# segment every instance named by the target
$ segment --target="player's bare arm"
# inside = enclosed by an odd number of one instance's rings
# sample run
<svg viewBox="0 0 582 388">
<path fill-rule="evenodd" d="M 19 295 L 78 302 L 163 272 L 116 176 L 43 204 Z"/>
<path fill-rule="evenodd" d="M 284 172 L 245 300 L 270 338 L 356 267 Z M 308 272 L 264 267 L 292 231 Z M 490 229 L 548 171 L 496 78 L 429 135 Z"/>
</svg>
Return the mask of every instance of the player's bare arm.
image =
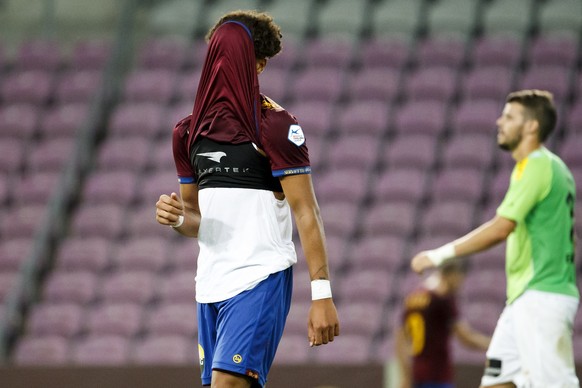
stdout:
<svg viewBox="0 0 582 388">
<path fill-rule="evenodd" d="M 462 237 L 437 249 L 421 252 L 414 256 L 411 262 L 412 269 L 416 272 L 421 273 L 428 269 L 437 267 L 445 260 L 454 257 L 470 255 L 490 248 L 506 240 L 516 227 L 516 222 L 497 215 L 494 218 Z"/>
<path fill-rule="evenodd" d="M 163 225 L 173 226 L 176 231 L 185 236 L 190 237 L 197 237 L 200 223 L 200 212 L 198 204 L 198 188 L 196 184 L 180 184 L 180 197 L 175 193 L 168 195 L 162 194 L 156 204 L 156 220 Z"/>
<path fill-rule="evenodd" d="M 399 327 L 395 337 L 395 347 L 396 359 L 397 359 L 400 372 L 400 381 L 399 388 L 412 388 L 412 349 L 411 340 L 403 326 Z"/>
<path fill-rule="evenodd" d="M 482 333 L 475 330 L 468 322 L 464 321 L 459 321 L 454 325 L 453 330 L 455 335 L 460 342 L 465 346 L 469 348 L 486 351 L 489 346 L 490 341 L 490 337 Z"/>
<path fill-rule="evenodd" d="M 285 195 L 294 214 L 297 228 L 305 255 L 310 275 L 312 281 L 323 280 L 329 280 L 329 274 L 324 231 L 319 209 L 312 185 L 311 174 L 300 174 L 285 177 L 280 180 Z M 318 346 L 333 341 L 335 336 L 339 335 L 339 322 L 337 312 L 333 301 L 331 297 L 312 301 L 308 322 L 308 338 L 311 346 Z"/>
</svg>

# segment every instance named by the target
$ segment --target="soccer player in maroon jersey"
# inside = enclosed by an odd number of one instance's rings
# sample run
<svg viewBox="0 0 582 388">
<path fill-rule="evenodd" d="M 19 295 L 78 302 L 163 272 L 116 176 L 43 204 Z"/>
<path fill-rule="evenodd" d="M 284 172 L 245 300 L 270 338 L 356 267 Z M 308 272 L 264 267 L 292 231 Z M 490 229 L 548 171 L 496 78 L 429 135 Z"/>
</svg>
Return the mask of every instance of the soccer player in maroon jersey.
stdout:
<svg viewBox="0 0 582 388">
<path fill-rule="evenodd" d="M 269 15 L 252 11 L 238 11 L 223 16 L 209 33 L 209 46 L 192 114 L 179 122 L 173 130 L 173 150 L 180 186 L 180 194 L 162 195 L 156 205 L 156 219 L 160 224 L 170 226 L 183 235 L 197 238 L 200 248 L 196 279 L 196 291 L 202 383 L 217 388 L 229 387 L 234 388 L 263 387 L 282 334 L 291 299 L 293 265 L 297 260 L 292 238 L 291 212 L 293 212 L 312 281 L 312 303 L 307 322 L 307 345 L 318 346 L 332 341 L 339 333 L 339 322 L 332 298 L 323 227 L 311 179 L 309 157 L 305 136 L 296 119 L 268 97 L 259 94 L 258 74 L 265 68 L 268 59 L 281 50 L 280 31 Z"/>
<path fill-rule="evenodd" d="M 453 334 L 464 346 L 485 351 L 489 344 L 490 338 L 476 331 L 466 322 L 459 318 L 456 300 L 457 293 L 463 283 L 465 275 L 464 264 L 456 259 L 447 263 L 425 281 L 423 285 L 409 294 L 405 300 L 402 321 L 402 325 L 399 329 L 396 338 L 396 353 L 401 372 L 401 383 L 400 388 L 453 388 L 453 377 L 452 356 L 450 350 L 450 340 Z"/>
</svg>

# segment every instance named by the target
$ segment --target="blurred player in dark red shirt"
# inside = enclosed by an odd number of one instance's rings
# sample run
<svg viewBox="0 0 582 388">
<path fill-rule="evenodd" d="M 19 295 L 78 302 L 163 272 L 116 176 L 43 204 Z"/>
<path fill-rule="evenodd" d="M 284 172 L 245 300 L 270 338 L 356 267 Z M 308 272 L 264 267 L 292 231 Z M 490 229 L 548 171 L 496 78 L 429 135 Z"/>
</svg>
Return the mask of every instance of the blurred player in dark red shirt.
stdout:
<svg viewBox="0 0 582 388">
<path fill-rule="evenodd" d="M 445 264 L 434 274 L 427 279 L 421 287 L 412 292 L 406 297 L 403 308 L 402 325 L 398 331 L 396 341 L 396 352 L 401 372 L 401 388 L 453 388 L 453 376 L 452 355 L 450 349 L 450 339 L 453 334 L 460 340 L 462 344 L 468 347 L 485 351 L 490 341 L 489 337 L 477 332 L 470 327 L 468 323 L 460 320 L 456 301 L 457 293 L 463 283 L 465 275 L 465 269 L 462 262 L 454 260 Z"/>
</svg>

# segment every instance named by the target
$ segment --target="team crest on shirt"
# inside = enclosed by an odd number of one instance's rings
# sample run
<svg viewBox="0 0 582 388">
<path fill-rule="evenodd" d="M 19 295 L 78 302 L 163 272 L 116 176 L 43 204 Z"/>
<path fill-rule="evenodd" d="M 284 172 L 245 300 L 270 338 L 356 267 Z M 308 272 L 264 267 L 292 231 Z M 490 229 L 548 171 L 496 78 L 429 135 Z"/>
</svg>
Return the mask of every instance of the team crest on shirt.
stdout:
<svg viewBox="0 0 582 388">
<path fill-rule="evenodd" d="M 200 368 L 203 369 L 204 367 L 205 357 L 205 353 L 203 347 L 199 344 L 198 343 L 199 360 L 200 364 Z"/>
<path fill-rule="evenodd" d="M 301 127 L 299 125 L 293 124 L 289 126 L 288 139 L 289 140 L 296 145 L 299 146 L 303 145 L 305 142 L 305 137 Z"/>
<path fill-rule="evenodd" d="M 238 364 L 242 362 L 242 356 L 239 354 L 235 354 L 233 357 L 233 361 Z"/>
</svg>

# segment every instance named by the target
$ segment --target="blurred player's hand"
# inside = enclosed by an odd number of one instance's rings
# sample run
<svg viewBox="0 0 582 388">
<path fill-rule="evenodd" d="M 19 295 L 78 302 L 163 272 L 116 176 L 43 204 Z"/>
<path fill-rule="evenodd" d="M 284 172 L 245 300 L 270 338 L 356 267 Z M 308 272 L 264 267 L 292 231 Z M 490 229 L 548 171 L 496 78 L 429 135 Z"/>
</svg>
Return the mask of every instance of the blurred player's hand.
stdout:
<svg viewBox="0 0 582 388">
<path fill-rule="evenodd" d="M 184 210 L 182 202 L 176 193 L 172 193 L 169 196 L 165 194 L 161 195 L 159 199 L 156 203 L 156 218 L 157 222 L 163 225 L 176 225 L 180 216 L 184 214 Z"/>
<path fill-rule="evenodd" d="M 420 274 L 422 274 L 425 270 L 435 268 L 435 266 L 433 262 L 429 259 L 426 253 L 426 251 L 422 251 L 412 258 L 411 262 L 411 266 L 412 270 Z"/>
<path fill-rule="evenodd" d="M 310 346 L 319 346 L 333 341 L 335 336 L 339 336 L 339 321 L 336 308 L 331 298 L 327 298 L 313 301 L 309 312 L 308 323 L 308 338 Z"/>
</svg>

